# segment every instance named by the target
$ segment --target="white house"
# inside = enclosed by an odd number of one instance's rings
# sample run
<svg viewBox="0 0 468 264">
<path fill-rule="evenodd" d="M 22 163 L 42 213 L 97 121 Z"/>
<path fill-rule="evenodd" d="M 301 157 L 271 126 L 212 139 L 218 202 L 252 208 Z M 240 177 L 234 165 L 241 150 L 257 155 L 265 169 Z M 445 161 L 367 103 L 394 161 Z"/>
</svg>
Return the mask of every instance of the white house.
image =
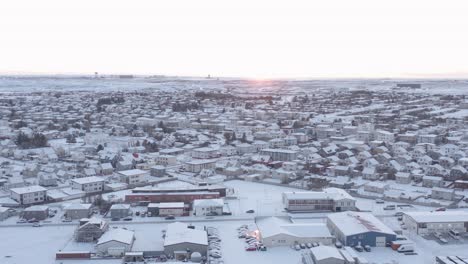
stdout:
<svg viewBox="0 0 468 264">
<path fill-rule="evenodd" d="M 132 170 L 119 171 L 118 173 L 120 178 L 120 181 L 129 184 L 140 184 L 148 181 L 148 173 L 149 172 L 138 169 L 134 169 Z"/>
<path fill-rule="evenodd" d="M 46 193 L 47 189 L 41 186 L 35 185 L 36 186 L 31 186 L 18 188 L 14 188 L 10 189 L 10 197 L 17 202 L 22 205 L 26 205 L 30 204 L 41 203 L 45 201 L 46 199 Z"/>
<path fill-rule="evenodd" d="M 83 191 L 86 193 L 91 193 L 100 192 L 104 190 L 104 179 L 100 178 L 96 176 L 90 176 L 92 177 L 88 177 L 73 179 L 71 181 L 71 185 L 72 189 L 75 189 Z"/>
<path fill-rule="evenodd" d="M 223 214 L 223 211 L 224 203 L 222 199 L 197 199 L 193 201 L 193 214 L 197 216 L 204 216 L 208 214 L 212 214 L 221 215 Z"/>
</svg>

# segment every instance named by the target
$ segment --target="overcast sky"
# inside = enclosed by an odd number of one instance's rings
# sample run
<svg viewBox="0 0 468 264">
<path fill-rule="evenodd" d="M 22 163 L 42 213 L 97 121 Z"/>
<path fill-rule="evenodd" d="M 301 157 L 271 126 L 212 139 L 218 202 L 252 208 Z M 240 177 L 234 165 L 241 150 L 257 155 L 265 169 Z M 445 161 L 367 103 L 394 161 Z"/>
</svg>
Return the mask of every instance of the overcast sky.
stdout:
<svg viewBox="0 0 468 264">
<path fill-rule="evenodd" d="M 292 0 L 274 1 L 247 0 L 215 1 L 192 0 L 188 1 L 170 0 L 129 1 L 83 0 L 76 1 L 52 0 L 5 0 L 0 2 L 0 73 L 99 73 L 124 73 L 211 76 L 229 76 L 259 78 L 309 77 L 415 77 L 419 76 L 450 77 L 468 77 L 468 0 L 393 0 L 389 1 L 367 0 L 312 0 L 296 1 Z"/>
</svg>

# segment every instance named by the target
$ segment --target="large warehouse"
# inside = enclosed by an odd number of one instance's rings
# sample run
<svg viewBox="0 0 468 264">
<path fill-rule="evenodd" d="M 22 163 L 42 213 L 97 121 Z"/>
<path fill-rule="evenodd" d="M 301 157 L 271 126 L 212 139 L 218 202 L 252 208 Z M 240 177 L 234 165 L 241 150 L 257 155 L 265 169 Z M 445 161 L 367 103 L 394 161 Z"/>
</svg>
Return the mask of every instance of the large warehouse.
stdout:
<svg viewBox="0 0 468 264">
<path fill-rule="evenodd" d="M 103 255 L 122 256 L 124 255 L 124 253 L 131 250 L 135 239 L 133 231 L 128 230 L 119 228 L 120 229 L 112 229 L 105 233 L 98 241 L 96 247 L 97 252 Z"/>
<path fill-rule="evenodd" d="M 451 230 L 459 232 L 468 232 L 468 212 L 464 211 L 436 211 L 434 212 L 408 212 L 404 213 L 403 217 L 403 221 L 406 227 L 410 230 L 422 235 L 427 234 L 435 233 L 437 232 L 442 233 L 446 233 Z"/>
<path fill-rule="evenodd" d="M 334 236 L 346 246 L 367 245 L 375 247 L 385 247 L 387 243 L 396 240 L 396 233 L 393 231 L 370 213 L 356 212 L 347 211 L 349 212 L 334 213 L 327 216 L 327 225 Z"/>
<path fill-rule="evenodd" d="M 287 211 L 294 212 L 303 212 L 326 211 L 335 211 L 339 212 L 342 211 L 355 210 L 355 206 L 356 200 L 351 196 L 344 190 L 336 188 L 327 188 L 322 191 L 318 192 L 314 192 L 310 191 L 306 192 L 284 192 L 282 197 L 284 206 Z"/>
<path fill-rule="evenodd" d="M 256 223 L 258 228 L 259 236 L 265 246 L 269 247 L 276 246 L 289 246 L 300 243 L 318 242 L 323 245 L 329 245 L 333 243 L 333 237 L 330 233 L 326 225 L 322 223 L 292 223 L 289 218 L 271 217 L 266 217 L 264 218 L 257 218 Z"/>
<path fill-rule="evenodd" d="M 164 242 L 164 251 L 166 255 L 171 256 L 178 260 L 189 259 L 192 253 L 197 252 L 203 256 L 207 256 L 208 242 L 207 232 L 203 230 L 193 229 L 189 228 L 187 224 L 179 222 L 176 222 L 168 225 Z"/>
</svg>

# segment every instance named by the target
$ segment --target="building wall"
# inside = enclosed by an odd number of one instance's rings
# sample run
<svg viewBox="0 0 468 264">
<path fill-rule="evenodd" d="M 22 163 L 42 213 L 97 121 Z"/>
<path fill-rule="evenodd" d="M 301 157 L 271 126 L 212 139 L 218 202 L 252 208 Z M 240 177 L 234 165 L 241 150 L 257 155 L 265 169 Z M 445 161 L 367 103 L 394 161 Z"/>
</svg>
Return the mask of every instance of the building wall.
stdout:
<svg viewBox="0 0 468 264">
<path fill-rule="evenodd" d="M 419 224 L 410 217 L 403 215 L 403 221 L 408 230 L 415 232 L 420 235 L 432 234 L 437 232 L 440 233 L 448 233 L 451 229 L 459 232 L 466 232 L 467 230 L 464 222 L 446 223 L 419 223 Z"/>
<path fill-rule="evenodd" d="M 281 246 L 290 246 L 295 244 L 296 243 L 309 243 L 318 242 L 323 245 L 329 245 L 333 244 L 333 237 L 299 237 L 291 236 L 287 234 L 279 234 L 273 236 L 267 237 L 263 237 L 262 240 L 263 244 L 268 247 Z"/>
<path fill-rule="evenodd" d="M 131 245 L 116 241 L 110 241 L 105 243 L 96 245 L 96 249 L 99 253 L 107 255 L 108 253 L 109 248 L 121 248 L 125 249 L 122 251 L 126 252 L 130 250 L 131 250 Z"/>
<path fill-rule="evenodd" d="M 46 197 L 46 192 L 44 191 L 40 191 L 38 192 L 34 192 L 22 194 L 18 194 L 14 192 L 11 192 L 11 198 L 16 201 L 22 205 L 24 205 L 40 203 L 44 202 Z"/>
<path fill-rule="evenodd" d="M 21 218 L 23 218 L 27 220 L 33 219 L 33 218 L 37 220 L 44 220 L 48 218 L 48 210 L 44 210 L 46 211 L 23 211 L 21 214 Z"/>
<path fill-rule="evenodd" d="M 211 206 L 207 207 L 199 206 L 198 207 L 194 207 L 193 213 L 197 216 L 204 216 L 209 213 L 215 213 L 218 215 L 222 215 L 223 211 L 223 206 Z"/>
<path fill-rule="evenodd" d="M 129 210 L 127 209 L 111 209 L 110 212 L 111 218 L 123 218 L 129 216 Z"/>
<path fill-rule="evenodd" d="M 164 246 L 164 251 L 166 255 L 173 255 L 174 251 L 186 251 L 188 248 L 192 254 L 194 252 L 199 252 L 202 256 L 206 256 L 207 254 L 207 245 L 202 245 L 190 243 L 181 243 L 179 244 Z"/>
<path fill-rule="evenodd" d="M 385 243 L 388 243 L 395 240 L 396 239 L 396 235 L 382 233 L 374 232 L 366 232 L 366 233 L 349 236 L 346 237 L 346 240 L 344 244 L 346 246 L 354 246 L 358 244 L 359 243 L 362 245 L 367 245 L 375 247 L 376 246 L 376 241 L 377 237 L 385 237 Z"/>
<path fill-rule="evenodd" d="M 184 208 L 159 208 L 159 215 L 162 216 L 174 215 L 175 216 L 180 216 L 184 215 Z"/>
<path fill-rule="evenodd" d="M 83 209 L 81 210 L 66 210 L 66 214 L 67 218 L 76 219 L 88 218 L 90 214 L 90 210 L 87 210 Z"/>
</svg>

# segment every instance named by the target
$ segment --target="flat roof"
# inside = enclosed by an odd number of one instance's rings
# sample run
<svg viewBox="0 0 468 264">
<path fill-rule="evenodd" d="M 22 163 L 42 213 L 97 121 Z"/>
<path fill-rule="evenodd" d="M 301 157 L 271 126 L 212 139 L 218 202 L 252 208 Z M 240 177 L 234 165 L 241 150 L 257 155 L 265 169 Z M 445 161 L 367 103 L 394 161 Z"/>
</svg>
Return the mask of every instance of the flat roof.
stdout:
<svg viewBox="0 0 468 264">
<path fill-rule="evenodd" d="M 37 192 L 43 191 L 47 191 L 47 189 L 41 186 L 37 185 L 33 186 L 29 186 L 25 187 L 15 188 L 10 189 L 10 191 L 14 192 L 18 194 L 23 194 Z"/>
<path fill-rule="evenodd" d="M 389 234 L 396 235 L 395 232 L 379 220 L 371 213 L 355 212 L 348 211 L 346 212 L 328 214 L 327 219 L 333 223 L 345 236 L 347 236 L 369 232 L 376 232 Z"/>
<path fill-rule="evenodd" d="M 131 169 L 133 170 L 129 170 L 119 171 L 118 173 L 125 176 L 133 176 L 138 175 L 145 174 L 148 172 L 143 170 L 137 169 Z"/>
<path fill-rule="evenodd" d="M 437 223 L 464 222 L 468 222 L 468 212 L 464 211 L 435 211 L 431 212 L 405 212 L 404 214 L 410 217 L 418 223 Z"/>
<path fill-rule="evenodd" d="M 289 219 L 282 217 L 268 217 L 264 218 L 257 218 L 256 223 L 263 238 L 269 237 L 280 234 L 284 234 L 299 238 L 332 237 L 331 233 L 325 223 L 292 223 Z"/>
<path fill-rule="evenodd" d="M 277 149 L 265 148 L 267 149 L 263 149 L 260 151 L 267 152 L 276 152 L 283 153 L 292 154 L 296 154 L 297 152 L 292 150 L 284 149 Z"/>
<path fill-rule="evenodd" d="M 167 202 L 165 203 L 152 203 L 148 204 L 148 207 L 165 208 L 184 208 L 184 206 L 185 206 L 183 202 Z"/>
<path fill-rule="evenodd" d="M 74 182 L 78 184 L 84 184 L 98 182 L 102 182 L 105 180 L 96 176 L 91 176 L 89 177 L 88 177 L 72 179 L 72 182 Z"/>
<path fill-rule="evenodd" d="M 326 199 L 333 200 L 346 199 L 355 200 L 355 198 L 350 195 L 345 191 L 341 189 L 335 188 L 327 188 L 320 192 L 318 191 L 314 191 L 292 192 L 285 192 L 283 193 L 285 197 L 289 200 L 296 200 L 301 199 L 299 200 L 316 199 Z"/>
<path fill-rule="evenodd" d="M 190 243 L 202 245 L 208 245 L 208 240 L 206 231 L 194 229 L 190 229 L 186 223 L 177 222 L 169 224 L 166 232 L 165 242 L 164 240 L 164 246 L 179 244 L 184 243 Z"/>
</svg>

